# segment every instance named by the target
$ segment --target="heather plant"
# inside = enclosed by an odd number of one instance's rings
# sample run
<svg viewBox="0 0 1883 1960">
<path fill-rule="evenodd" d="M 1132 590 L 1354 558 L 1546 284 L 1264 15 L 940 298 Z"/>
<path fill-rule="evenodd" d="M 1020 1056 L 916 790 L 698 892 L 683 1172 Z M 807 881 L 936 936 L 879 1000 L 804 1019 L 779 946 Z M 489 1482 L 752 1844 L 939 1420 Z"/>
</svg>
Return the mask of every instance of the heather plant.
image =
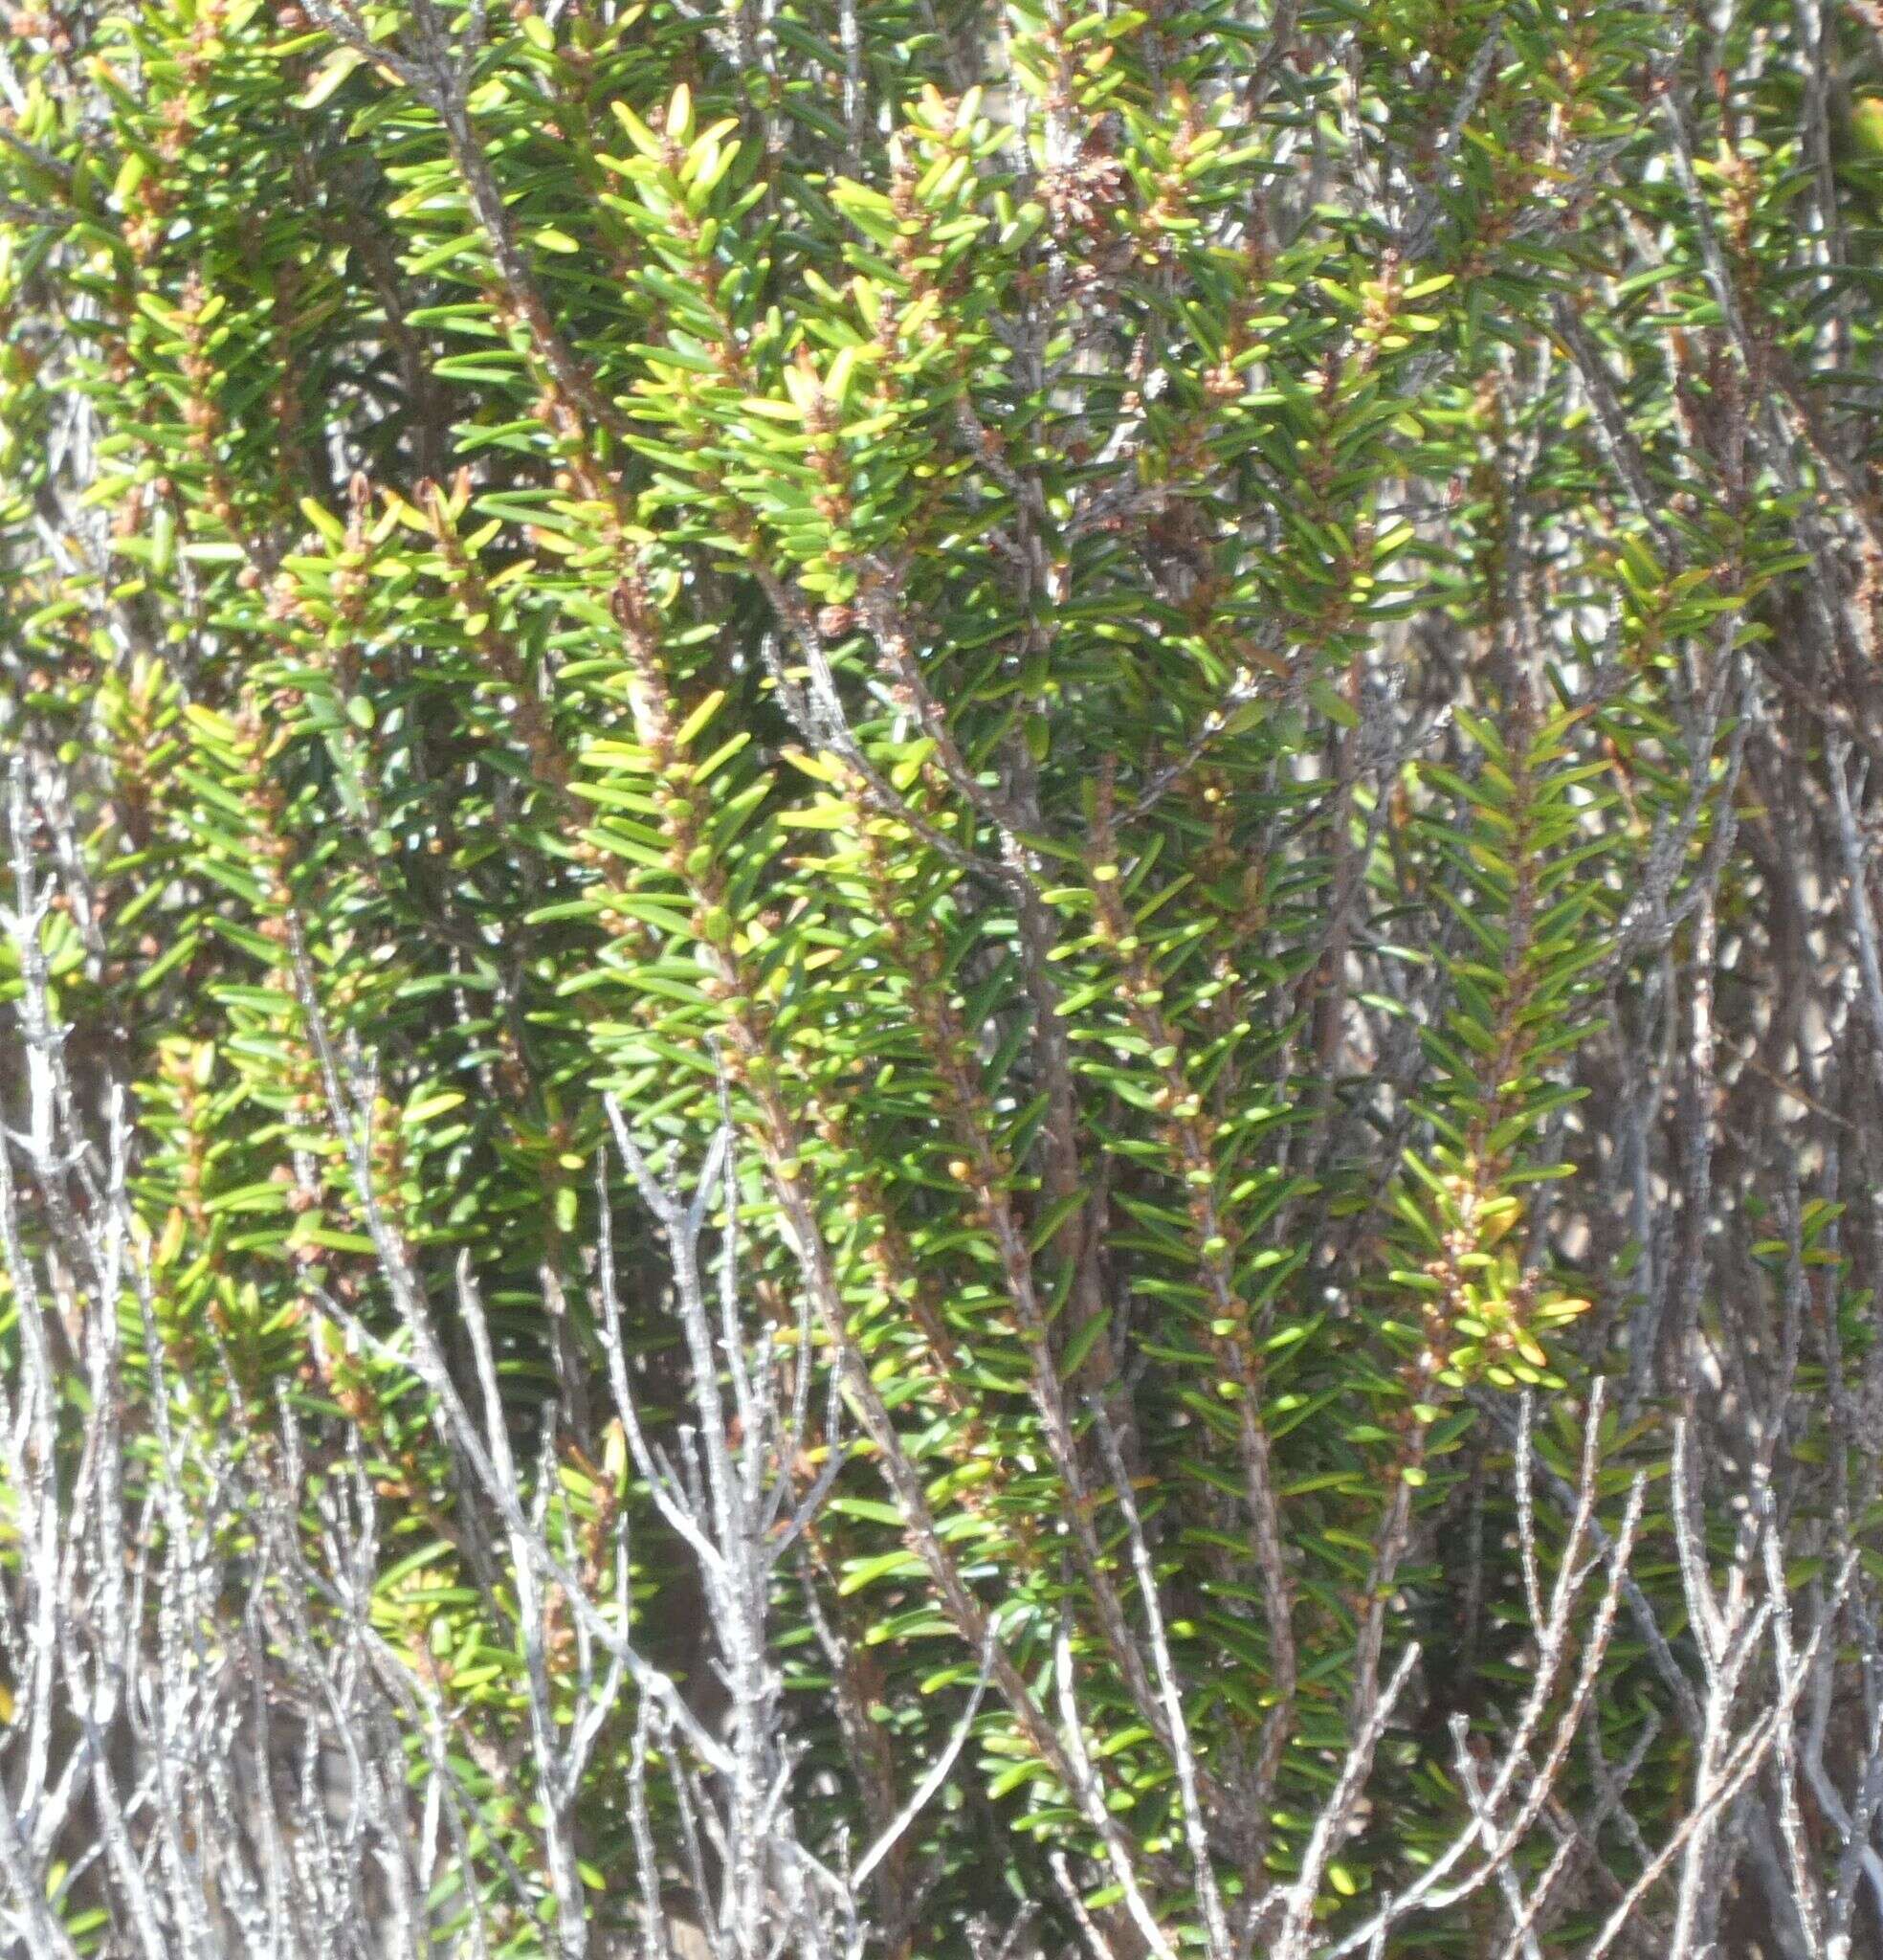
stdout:
<svg viewBox="0 0 1883 1960">
<path fill-rule="evenodd" d="M 1883 1949 L 1883 1125 L 1880 272 L 1883 13 L 1866 0 L 1552 6 L 1415 0 L 50 0 L 11 12 L 0 42 L 0 1951 L 10 1956 L 1034 1960 L 1834 1958 Z"/>
</svg>

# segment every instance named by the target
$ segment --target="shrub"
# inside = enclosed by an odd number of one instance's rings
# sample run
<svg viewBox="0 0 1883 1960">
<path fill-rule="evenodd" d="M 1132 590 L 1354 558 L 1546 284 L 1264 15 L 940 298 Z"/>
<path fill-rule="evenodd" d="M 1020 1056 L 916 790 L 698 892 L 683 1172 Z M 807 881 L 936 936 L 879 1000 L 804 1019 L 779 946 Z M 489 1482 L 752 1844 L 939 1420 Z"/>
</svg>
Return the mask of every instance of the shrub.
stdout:
<svg viewBox="0 0 1883 1960">
<path fill-rule="evenodd" d="M 4 1240 L 3 1948 L 9 1954 L 817 1955 L 1850 1955 L 1883 1938 L 1883 1352 L 1875 1342 L 1883 994 L 1875 925 L 1883 490 L 1875 472 L 1883 17 L 1760 0 L 1715 11 L 1389 0 L 979 8 L 955 0 L 149 0 L 16 11 L 0 62 L 0 719 L 11 772 Z"/>
</svg>

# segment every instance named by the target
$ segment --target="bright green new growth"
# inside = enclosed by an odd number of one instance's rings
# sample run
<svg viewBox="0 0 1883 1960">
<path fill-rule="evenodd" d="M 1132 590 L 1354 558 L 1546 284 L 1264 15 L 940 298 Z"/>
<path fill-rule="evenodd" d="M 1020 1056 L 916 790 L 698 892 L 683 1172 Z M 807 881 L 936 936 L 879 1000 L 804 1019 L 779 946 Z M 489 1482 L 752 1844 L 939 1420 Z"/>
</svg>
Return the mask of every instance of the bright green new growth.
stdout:
<svg viewBox="0 0 1883 1960">
<path fill-rule="evenodd" d="M 877 1951 L 932 1960 L 1029 1904 L 1044 1952 L 1321 1953 L 1416 1882 L 1471 1816 L 1452 1715 L 1493 1753 L 1529 1720 L 1502 1822 L 1552 1779 L 1498 1864 L 1540 1889 L 1533 1934 L 1499 1880 L 1406 1912 L 1380 1952 L 1591 1954 L 1628 1888 L 1657 1953 L 1798 1953 L 1883 1911 L 1844 1871 L 1877 1807 L 1803 1828 L 1775 1793 L 1649 1870 L 1716 1772 L 1672 1529 L 1710 1543 L 1662 1487 L 1674 1415 L 1693 1419 L 1696 1506 L 1771 1486 L 1800 1628 L 1854 1695 L 1876 1563 L 1872 1279 L 1883 1012 L 1872 921 L 1883 506 L 1874 474 L 1880 45 L 1868 11 L 1314 0 L 1078 10 L 949 0 L 568 0 L 495 11 L 444 0 L 100 4 L 13 15 L 0 120 L 0 737 L 19 772 L 22 855 L 59 881 L 39 946 L 81 1127 L 126 1092 L 131 1264 L 119 1304 L 133 1376 L 162 1336 L 178 1429 L 273 1449 L 280 1400 L 318 1437 L 356 1435 L 380 1514 L 370 1628 L 452 1719 L 467 1848 L 432 1902 L 447 1943 L 480 1887 L 492 1953 L 602 1953 L 659 1873 L 682 1886 L 685 1793 L 633 1681 L 599 1717 L 568 1812 L 575 1904 L 529 1764 L 583 1705 L 577 1613 L 554 1581 L 536 1609 L 417 1356 L 416 1302 L 479 1422 L 474 1284 L 543 1539 L 712 1728 L 763 1704 L 715 1669 L 696 1565 L 610 1396 L 609 1276 L 651 1450 L 705 1409 L 672 1263 L 605 1112 L 684 1194 L 727 1134 L 702 1259 L 803 1409 L 764 1482 L 818 1503 L 747 1603 L 771 1627 L 805 1843 L 867 1845 L 972 1716 L 954 1768 L 860 1890 Z M 53 1197 L 26 1201 L 1 1293 L 17 1373 L 22 1278 L 65 1228 Z M 1650 1472 L 1632 1606 L 1606 1568 L 1637 1469 Z M 57 1882 L 76 1950 L 124 1952 L 85 1882 Z M 1539 1710 L 1521 1713 L 1558 1580 L 1572 1617 Z M 756 1422 L 730 1355 L 706 1349 L 734 1450 Z M 1573 1522 L 1581 1431 L 1604 1377 L 1585 1490 L 1606 1536 Z M 399 1738 L 418 1789 L 436 1741 L 416 1717 Z M 61 1421 L 86 1406 L 73 1325 Z"/>
</svg>

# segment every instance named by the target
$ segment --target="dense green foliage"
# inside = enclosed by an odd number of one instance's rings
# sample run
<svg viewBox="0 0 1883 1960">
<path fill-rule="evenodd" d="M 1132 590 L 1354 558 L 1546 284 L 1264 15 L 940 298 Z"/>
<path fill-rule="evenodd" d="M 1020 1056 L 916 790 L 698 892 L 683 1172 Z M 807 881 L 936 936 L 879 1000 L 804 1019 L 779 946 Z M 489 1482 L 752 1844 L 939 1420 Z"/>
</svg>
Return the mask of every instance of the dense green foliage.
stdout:
<svg viewBox="0 0 1883 1960">
<path fill-rule="evenodd" d="M 0 723 L 63 893 L 42 939 L 75 1081 L 130 1095 L 133 1198 L 181 1423 L 265 1425 L 276 1389 L 364 1426 L 384 1511 L 377 1629 L 463 1706 L 494 1896 L 537 1898 L 529 1794 L 500 1773 L 526 1705 L 503 1592 L 466 1570 L 425 1395 L 341 1331 L 397 1327 L 386 1244 L 399 1244 L 454 1356 L 460 1259 L 488 1302 L 517 1437 L 552 1452 L 575 1539 L 630 1508 L 642 1637 L 714 1709 L 682 1558 L 600 1409 L 599 1207 L 653 1431 L 675 1422 L 684 1382 L 665 1253 L 607 1135 L 605 1093 L 655 1163 L 691 1177 L 730 1120 L 750 1326 L 774 1324 L 814 1393 L 795 1481 L 850 1450 L 774 1600 L 806 1802 L 861 1826 L 902 1804 L 966 1704 L 991 1613 L 1000 1661 L 960 1769 L 875 1882 L 906 1953 L 953 1951 L 965 1916 L 1015 1900 L 1059 1914 L 1057 1852 L 1117 1942 L 1135 1937 L 1065 1771 L 1053 1654 L 1063 1630 L 1109 1811 L 1148 1873 L 1184 1845 L 1184 1787 L 1145 1639 L 1117 1473 L 1128 1478 L 1163 1589 L 1213 1854 L 1230 1901 L 1296 1872 L 1346 1746 L 1410 1636 L 1428 1652 L 1313 1910 L 1339 1925 L 1461 1817 L 1447 1716 L 1493 1725 L 1522 1690 L 1523 1572 L 1510 1550 L 1513 1392 L 1535 1391 L 1541 1451 L 1572 1481 L 1591 1378 L 1616 1377 L 1601 1439 L 1604 1515 L 1696 1407 L 1715 1500 L 1780 1436 L 1800 1588 L 1863 1532 L 1877 1446 L 1863 1428 L 1883 1032 L 1870 910 L 1883 503 L 1876 479 L 1880 43 L 1864 9 L 1255 0 L 1069 8 L 1037 0 L 570 0 L 559 5 L 55 1 L 12 15 L 0 145 Z M 1626 1624 L 1607 1658 L 1598 1724 L 1650 1838 L 1678 1815 L 1690 1762 L 1648 1643 Z M 628 1882 L 632 1697 L 601 1737 L 581 1829 L 597 1897 Z M 1495 1954 L 1503 1931 L 1492 1887 L 1386 1949 Z M 320 1034 L 372 1101 L 367 1204 L 322 1078 Z M 1613 1903 L 1594 1884 L 1562 1893 L 1548 1950 L 1568 1952 Z M 1642 1587 L 1677 1601 L 1652 1485 Z M 1174 1879 L 1153 1890 L 1173 1942 L 1204 1907 Z M 555 1951 L 526 1913 L 503 1952 Z M 1579 1746 L 1562 1802 L 1599 1795 Z"/>
</svg>

